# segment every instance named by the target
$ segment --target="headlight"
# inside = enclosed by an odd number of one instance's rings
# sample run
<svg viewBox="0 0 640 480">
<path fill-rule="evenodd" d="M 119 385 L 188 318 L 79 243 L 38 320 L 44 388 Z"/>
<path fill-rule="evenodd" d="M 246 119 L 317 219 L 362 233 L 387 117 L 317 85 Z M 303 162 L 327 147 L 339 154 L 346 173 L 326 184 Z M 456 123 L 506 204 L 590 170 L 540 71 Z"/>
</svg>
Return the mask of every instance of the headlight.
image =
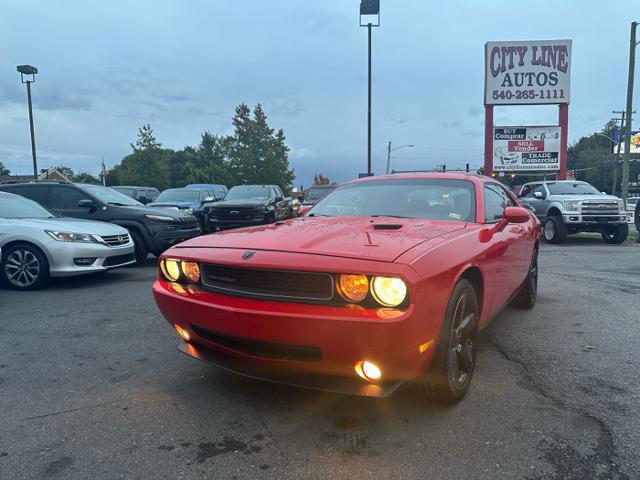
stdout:
<svg viewBox="0 0 640 480">
<path fill-rule="evenodd" d="M 342 297 L 351 302 L 360 302 L 366 298 L 369 288 L 369 283 L 368 278 L 364 275 L 342 274 L 338 278 L 337 287 L 338 291 Z"/>
<path fill-rule="evenodd" d="M 166 279 L 170 281 L 177 281 L 180 277 L 180 261 L 173 259 L 164 259 L 160 262 L 161 270 Z"/>
<path fill-rule="evenodd" d="M 183 209 L 182 212 L 183 212 L 190 215 L 193 214 L 193 208 L 185 208 L 187 209 Z"/>
<path fill-rule="evenodd" d="M 144 216 L 150 220 L 157 221 L 172 222 L 176 220 L 172 217 L 160 215 L 150 214 L 148 214 Z"/>
<path fill-rule="evenodd" d="M 564 200 L 563 203 L 567 211 L 579 211 L 579 206 L 580 206 L 582 202 L 581 201 L 571 200 Z"/>
<path fill-rule="evenodd" d="M 399 278 L 391 277 L 373 277 L 371 284 L 371 291 L 375 300 L 382 305 L 388 307 L 395 307 L 401 304 L 405 300 L 407 293 L 407 287 L 404 281 Z"/>
<path fill-rule="evenodd" d="M 185 261 L 181 261 L 181 268 L 184 275 L 188 280 L 194 283 L 198 282 L 200 278 L 200 270 L 198 262 Z"/>
<path fill-rule="evenodd" d="M 69 242 L 92 243 L 98 243 L 98 241 L 93 235 L 89 234 L 57 231 L 53 231 L 45 230 L 45 232 L 54 239 L 58 241 Z"/>
<path fill-rule="evenodd" d="M 621 212 L 622 211 L 624 210 L 624 204 L 623 200 L 618 200 L 618 208 Z"/>
</svg>

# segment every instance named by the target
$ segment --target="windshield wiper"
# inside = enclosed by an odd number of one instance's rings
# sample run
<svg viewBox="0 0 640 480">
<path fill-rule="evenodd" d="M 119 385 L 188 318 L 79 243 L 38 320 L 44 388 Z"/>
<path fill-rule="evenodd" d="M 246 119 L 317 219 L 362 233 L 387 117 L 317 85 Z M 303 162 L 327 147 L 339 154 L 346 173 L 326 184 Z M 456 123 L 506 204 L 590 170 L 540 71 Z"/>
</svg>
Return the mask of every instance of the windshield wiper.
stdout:
<svg viewBox="0 0 640 480">
<path fill-rule="evenodd" d="M 130 206 L 132 205 L 122 204 L 124 203 L 114 202 L 108 201 L 107 204 L 117 206 Z"/>
</svg>

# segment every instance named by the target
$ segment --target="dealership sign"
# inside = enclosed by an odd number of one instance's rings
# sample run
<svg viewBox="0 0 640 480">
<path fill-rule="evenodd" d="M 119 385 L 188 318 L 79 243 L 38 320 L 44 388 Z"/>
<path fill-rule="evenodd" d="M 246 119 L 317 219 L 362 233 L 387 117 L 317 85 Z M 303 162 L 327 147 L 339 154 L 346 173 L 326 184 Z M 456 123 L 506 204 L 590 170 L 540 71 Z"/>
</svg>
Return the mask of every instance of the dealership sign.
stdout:
<svg viewBox="0 0 640 480">
<path fill-rule="evenodd" d="M 570 93 L 571 39 L 542 41 L 487 42 L 485 46 L 485 105 L 552 104 L 569 103 Z"/>
<path fill-rule="evenodd" d="M 626 136 L 624 134 L 620 134 L 619 130 L 615 130 L 613 137 L 614 142 L 613 147 L 613 153 L 618 153 L 618 144 L 620 144 L 620 153 L 623 154 L 625 153 L 625 140 Z M 630 139 L 630 154 L 640 154 L 640 131 L 632 131 Z"/>
<path fill-rule="evenodd" d="M 516 126 L 512 127 L 496 126 L 493 129 L 493 171 L 523 171 L 546 170 L 558 170 L 560 165 L 560 136 L 561 130 L 559 126 Z"/>
</svg>

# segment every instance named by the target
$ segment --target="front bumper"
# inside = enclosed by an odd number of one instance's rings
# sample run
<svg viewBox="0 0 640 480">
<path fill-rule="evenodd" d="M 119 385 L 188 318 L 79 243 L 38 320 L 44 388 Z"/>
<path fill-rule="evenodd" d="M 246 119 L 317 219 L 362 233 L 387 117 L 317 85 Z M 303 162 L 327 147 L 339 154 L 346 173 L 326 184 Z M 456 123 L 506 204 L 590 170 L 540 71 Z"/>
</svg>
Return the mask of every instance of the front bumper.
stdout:
<svg viewBox="0 0 640 480">
<path fill-rule="evenodd" d="M 134 248 L 133 241 L 121 246 L 111 247 L 105 245 L 92 243 L 54 242 L 47 245 L 50 273 L 51 277 L 59 277 L 80 275 L 101 272 L 135 263 Z M 96 258 L 90 265 L 78 265 L 75 260 L 82 258 Z"/>
<path fill-rule="evenodd" d="M 607 225 L 627 223 L 627 218 L 625 213 L 613 215 L 584 215 L 580 213 L 569 213 L 562 215 L 563 223 L 568 224 L 590 224 L 595 225 L 600 224 Z"/>
<path fill-rule="evenodd" d="M 387 309 L 372 309 L 266 301 L 226 296 L 202 290 L 196 286 L 188 286 L 157 280 L 152 288 L 156 303 L 170 325 L 179 325 L 191 334 L 191 343 L 180 347 L 180 351 L 205 362 L 247 376 L 275 382 L 356 395 L 388 396 L 404 381 L 418 377 L 429 364 L 433 355 L 440 322 L 426 322 L 413 304 L 403 311 Z M 359 379 L 354 370 L 354 363 L 365 359 L 376 363 L 383 371 L 383 382 L 369 383 Z M 317 357 L 289 354 L 300 350 L 320 352 Z M 420 345 L 430 341 L 430 348 L 420 351 Z"/>
<path fill-rule="evenodd" d="M 202 232 L 197 220 L 195 224 L 183 226 L 184 225 L 175 224 L 163 225 L 151 238 L 150 252 L 155 255 L 159 255 L 170 247 L 182 241 L 199 236 Z"/>
</svg>

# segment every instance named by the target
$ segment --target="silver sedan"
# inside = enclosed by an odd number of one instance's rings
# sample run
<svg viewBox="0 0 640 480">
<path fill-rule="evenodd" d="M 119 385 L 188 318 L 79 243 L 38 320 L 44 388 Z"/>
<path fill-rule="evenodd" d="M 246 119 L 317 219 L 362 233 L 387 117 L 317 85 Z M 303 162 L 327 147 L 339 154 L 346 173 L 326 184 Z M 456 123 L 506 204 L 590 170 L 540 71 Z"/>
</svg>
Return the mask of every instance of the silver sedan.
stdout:
<svg viewBox="0 0 640 480">
<path fill-rule="evenodd" d="M 45 286 L 50 278 L 100 272 L 134 263 L 134 244 L 127 230 L 115 224 L 78 219 L 58 217 L 37 203 L 17 195 L 0 192 L 0 248 L 2 252 L 0 259 L 0 279 L 10 288 L 18 290 L 32 290 Z"/>
</svg>

